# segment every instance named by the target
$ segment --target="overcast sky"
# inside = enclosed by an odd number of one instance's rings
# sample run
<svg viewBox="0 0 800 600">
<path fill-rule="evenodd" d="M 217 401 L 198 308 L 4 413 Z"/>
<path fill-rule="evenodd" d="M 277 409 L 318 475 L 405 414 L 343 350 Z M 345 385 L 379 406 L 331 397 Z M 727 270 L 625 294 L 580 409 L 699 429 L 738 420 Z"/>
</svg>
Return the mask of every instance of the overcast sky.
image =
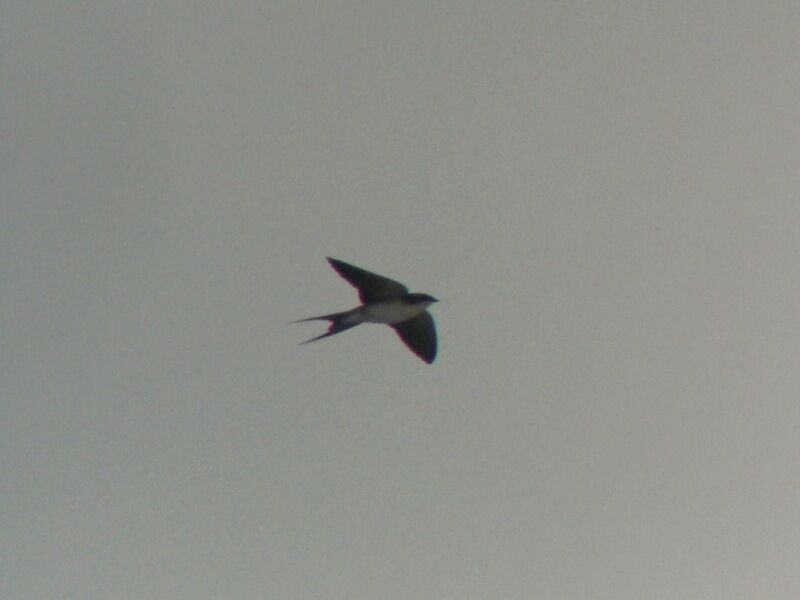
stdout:
<svg viewBox="0 0 800 600">
<path fill-rule="evenodd" d="M 800 282 L 800 9 L 795 2 L 313 2 L 249 0 L 233 3 L 80 1 L 3 2 L 0 24 L 0 362 L 0 597 L 11 599 L 664 599 L 800 598 Z M 329 255 L 402 281 L 441 300 L 432 309 L 439 332 L 439 358 L 429 367 L 408 351 L 387 327 L 370 324 L 309 346 L 297 344 L 326 330 L 323 323 L 288 324 L 294 319 L 355 307 L 357 294 L 326 265 Z"/>
</svg>

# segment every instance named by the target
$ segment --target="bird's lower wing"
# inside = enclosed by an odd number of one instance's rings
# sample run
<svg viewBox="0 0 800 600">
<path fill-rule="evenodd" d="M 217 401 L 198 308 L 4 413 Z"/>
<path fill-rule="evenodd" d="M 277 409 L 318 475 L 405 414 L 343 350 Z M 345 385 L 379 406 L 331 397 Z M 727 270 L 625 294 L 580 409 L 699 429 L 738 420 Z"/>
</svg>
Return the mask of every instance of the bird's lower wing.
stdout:
<svg viewBox="0 0 800 600">
<path fill-rule="evenodd" d="M 429 313 L 425 311 L 412 319 L 391 325 L 398 335 L 408 348 L 428 364 L 432 363 L 436 357 L 437 349 L 437 340 L 435 327 L 433 319 Z"/>
</svg>

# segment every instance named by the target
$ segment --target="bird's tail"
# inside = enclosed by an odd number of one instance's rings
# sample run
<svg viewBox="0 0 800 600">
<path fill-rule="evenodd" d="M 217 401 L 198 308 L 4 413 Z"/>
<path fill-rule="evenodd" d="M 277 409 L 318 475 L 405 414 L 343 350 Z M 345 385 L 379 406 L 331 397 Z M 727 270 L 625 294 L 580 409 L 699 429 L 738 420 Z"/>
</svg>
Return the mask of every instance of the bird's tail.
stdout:
<svg viewBox="0 0 800 600">
<path fill-rule="evenodd" d="M 347 318 L 355 311 L 353 310 L 346 311 L 302 319 L 293 322 L 296 323 L 319 320 L 324 320 L 331 321 L 327 332 L 321 335 L 302 342 L 301 345 L 322 339 L 342 332 L 359 324 L 359 321 L 352 321 Z"/>
</svg>

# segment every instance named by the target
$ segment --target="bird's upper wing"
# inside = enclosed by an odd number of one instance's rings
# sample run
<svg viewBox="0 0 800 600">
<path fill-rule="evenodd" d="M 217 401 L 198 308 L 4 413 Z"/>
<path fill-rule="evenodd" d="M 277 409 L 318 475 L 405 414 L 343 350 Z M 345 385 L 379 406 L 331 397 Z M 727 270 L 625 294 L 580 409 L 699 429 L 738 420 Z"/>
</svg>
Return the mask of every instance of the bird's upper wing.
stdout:
<svg viewBox="0 0 800 600">
<path fill-rule="evenodd" d="M 426 311 L 411 319 L 391 325 L 408 348 L 428 364 L 432 363 L 436 357 L 437 347 L 437 340 L 435 326 L 432 316 Z"/>
<path fill-rule="evenodd" d="M 407 287 L 398 282 L 332 258 L 326 258 L 335 271 L 358 290 L 362 303 L 392 300 L 403 297 L 408 291 Z"/>
</svg>

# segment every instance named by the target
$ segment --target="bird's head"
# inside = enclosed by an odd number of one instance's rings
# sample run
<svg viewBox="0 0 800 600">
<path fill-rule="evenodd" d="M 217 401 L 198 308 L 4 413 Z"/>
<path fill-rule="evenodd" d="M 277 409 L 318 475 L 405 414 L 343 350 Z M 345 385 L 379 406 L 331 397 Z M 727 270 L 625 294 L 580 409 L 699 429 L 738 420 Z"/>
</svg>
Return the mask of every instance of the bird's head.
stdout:
<svg viewBox="0 0 800 600">
<path fill-rule="evenodd" d="M 438 302 L 437 299 L 427 294 L 421 293 L 411 293 L 406 296 L 407 302 L 418 305 L 422 305 L 426 308 L 432 304 Z"/>
</svg>

